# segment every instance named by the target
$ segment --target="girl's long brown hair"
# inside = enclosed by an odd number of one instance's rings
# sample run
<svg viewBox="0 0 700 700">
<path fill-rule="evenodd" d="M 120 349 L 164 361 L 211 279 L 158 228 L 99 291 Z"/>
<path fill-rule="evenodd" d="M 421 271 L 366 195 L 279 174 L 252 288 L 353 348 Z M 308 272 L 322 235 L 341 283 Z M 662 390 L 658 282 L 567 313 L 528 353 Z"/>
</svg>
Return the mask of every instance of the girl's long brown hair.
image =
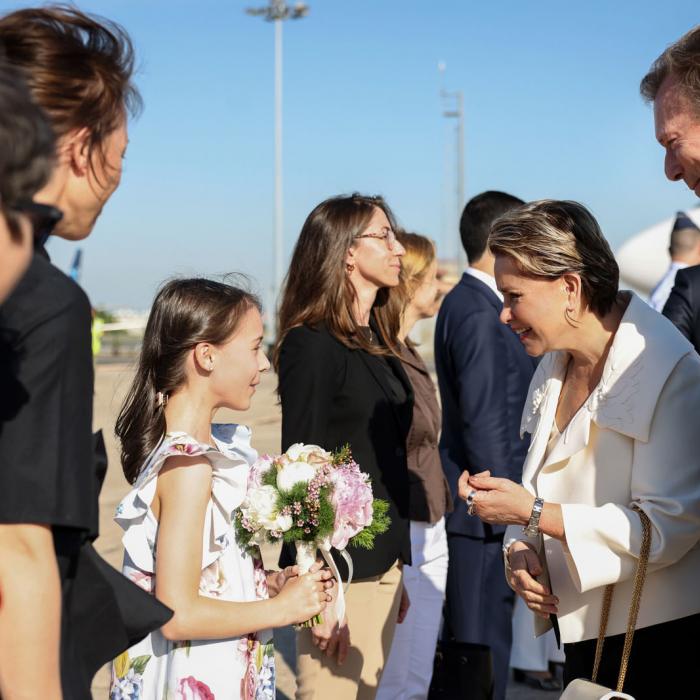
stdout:
<svg viewBox="0 0 700 700">
<path fill-rule="evenodd" d="M 260 303 L 254 295 L 235 286 L 202 278 L 171 280 L 162 287 L 155 298 L 146 327 L 137 370 L 129 392 L 118 415 L 115 431 L 121 442 L 121 458 L 124 474 L 129 483 L 134 483 L 143 465 L 167 431 L 163 408 L 157 405 L 157 393 L 171 394 L 182 386 L 185 380 L 185 357 L 194 346 L 201 342 L 222 344 L 232 336 L 245 313 L 252 307 L 260 309 Z"/>
<path fill-rule="evenodd" d="M 382 197 L 366 196 L 355 193 L 349 196 L 338 196 L 327 199 L 315 207 L 305 221 L 294 249 L 284 286 L 279 312 L 277 340 L 273 356 L 274 367 L 278 368 L 280 347 L 289 330 L 300 325 L 316 326 L 322 322 L 333 336 L 348 347 L 359 348 L 373 354 L 386 354 L 386 349 L 372 345 L 367 337 L 361 332 L 353 314 L 356 293 L 346 271 L 346 256 L 356 237 L 365 230 L 378 207 L 385 213 L 393 229 L 396 230 L 395 217 Z M 388 351 L 399 355 L 397 340 L 400 323 L 400 305 L 389 287 L 379 290 L 372 310 L 372 314 Z"/>
</svg>

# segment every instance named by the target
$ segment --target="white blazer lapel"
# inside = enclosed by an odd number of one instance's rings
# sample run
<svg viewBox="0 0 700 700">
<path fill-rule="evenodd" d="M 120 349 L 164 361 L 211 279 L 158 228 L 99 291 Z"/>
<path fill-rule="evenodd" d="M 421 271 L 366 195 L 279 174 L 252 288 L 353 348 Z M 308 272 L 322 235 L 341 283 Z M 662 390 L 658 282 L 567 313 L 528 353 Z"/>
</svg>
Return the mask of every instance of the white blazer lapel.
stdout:
<svg viewBox="0 0 700 700">
<path fill-rule="evenodd" d="M 567 354 L 562 352 L 554 352 L 542 359 L 532 380 L 521 427 L 521 434 L 527 431 L 532 433 L 530 447 L 524 464 L 522 482 L 524 486 L 534 494 L 536 493 L 535 481 L 537 473 L 545 455 L 562 385 L 564 371 L 566 366 Z"/>
</svg>

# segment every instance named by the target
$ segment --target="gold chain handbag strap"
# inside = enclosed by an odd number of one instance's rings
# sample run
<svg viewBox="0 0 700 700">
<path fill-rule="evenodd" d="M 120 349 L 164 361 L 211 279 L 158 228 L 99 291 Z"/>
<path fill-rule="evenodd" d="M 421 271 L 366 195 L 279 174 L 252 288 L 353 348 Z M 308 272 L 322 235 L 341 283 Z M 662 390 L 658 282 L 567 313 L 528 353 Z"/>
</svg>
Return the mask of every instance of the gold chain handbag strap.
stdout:
<svg viewBox="0 0 700 700">
<path fill-rule="evenodd" d="M 645 579 L 651 542 L 651 523 L 645 512 L 636 505 L 632 508 L 637 511 L 642 522 L 643 534 L 642 543 L 636 571 L 634 588 L 629 613 L 616 692 L 622 692 L 627 671 L 640 603 L 642 591 Z M 605 636 L 614 588 L 614 584 L 606 585 L 601 613 L 600 626 L 596 647 L 592 677 L 592 682 L 596 682 L 601 660 Z"/>
</svg>

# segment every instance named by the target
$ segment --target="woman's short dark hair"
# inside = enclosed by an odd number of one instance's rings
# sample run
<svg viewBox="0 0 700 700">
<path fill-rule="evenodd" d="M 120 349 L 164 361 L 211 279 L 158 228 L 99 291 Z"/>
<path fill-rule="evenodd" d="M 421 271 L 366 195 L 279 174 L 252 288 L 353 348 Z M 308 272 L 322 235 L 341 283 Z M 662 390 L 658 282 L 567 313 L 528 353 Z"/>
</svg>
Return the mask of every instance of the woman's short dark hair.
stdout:
<svg viewBox="0 0 700 700">
<path fill-rule="evenodd" d="M 619 281 L 619 269 L 609 245 L 593 215 L 582 204 L 572 201 L 541 200 L 526 204 L 503 215 L 494 222 L 489 240 L 489 245 L 493 254 L 511 257 L 523 273 L 530 276 L 554 279 L 568 273 L 580 274 L 584 299 L 592 311 L 604 316 L 610 311 L 616 299 Z"/>
<path fill-rule="evenodd" d="M 0 209 L 6 220 L 11 236 L 17 240 L 20 235 L 20 222 L 14 207 L 32 199 L 34 194 L 46 184 L 50 175 L 54 157 L 54 135 L 41 110 L 31 99 L 29 92 L 20 75 L 0 55 Z"/>
<path fill-rule="evenodd" d="M 132 82 L 134 55 L 131 42 L 125 30 L 115 23 L 88 15 L 72 7 L 59 5 L 19 10 L 0 18 L 0 41 L 8 61 L 21 72 L 36 102 L 47 114 L 57 138 L 84 127 L 89 128 L 88 155 L 96 151 L 103 158 L 102 147 L 104 139 L 118 127 L 125 116 L 125 111 L 135 114 L 141 106 L 140 96 Z"/>
</svg>

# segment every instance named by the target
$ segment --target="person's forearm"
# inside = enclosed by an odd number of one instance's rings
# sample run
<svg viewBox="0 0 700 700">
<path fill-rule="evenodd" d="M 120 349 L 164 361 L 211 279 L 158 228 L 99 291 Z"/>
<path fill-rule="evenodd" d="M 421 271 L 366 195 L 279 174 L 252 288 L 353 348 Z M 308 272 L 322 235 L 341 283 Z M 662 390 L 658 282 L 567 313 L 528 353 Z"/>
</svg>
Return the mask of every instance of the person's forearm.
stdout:
<svg viewBox="0 0 700 700">
<path fill-rule="evenodd" d="M 545 501 L 540 518 L 539 527 L 541 532 L 555 539 L 566 542 L 566 536 L 563 519 L 561 505 L 556 503 L 549 503 Z"/>
<path fill-rule="evenodd" d="M 172 608 L 175 612 L 174 616 L 162 629 L 164 636 L 173 641 L 193 639 L 220 639 L 241 636 L 263 629 L 286 626 L 294 621 L 278 602 L 276 598 L 246 602 L 231 602 L 197 595 L 193 600 L 180 602 L 160 598 L 161 602 Z"/>
<path fill-rule="evenodd" d="M 0 525 L 0 651 L 0 696 L 5 700 L 31 700 L 38 698 L 49 700 L 62 700 L 59 659 L 61 588 L 51 529 L 40 525 L 19 524 L 14 525 Z"/>
</svg>

